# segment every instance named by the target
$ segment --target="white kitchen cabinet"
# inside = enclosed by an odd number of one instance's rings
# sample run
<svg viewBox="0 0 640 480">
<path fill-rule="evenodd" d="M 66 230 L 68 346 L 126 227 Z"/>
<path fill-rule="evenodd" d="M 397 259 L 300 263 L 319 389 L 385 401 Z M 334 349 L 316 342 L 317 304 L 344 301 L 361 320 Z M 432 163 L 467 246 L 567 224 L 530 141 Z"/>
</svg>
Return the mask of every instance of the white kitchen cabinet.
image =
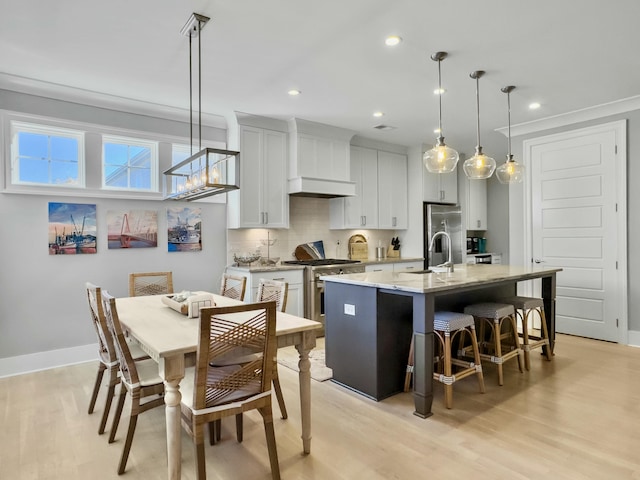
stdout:
<svg viewBox="0 0 640 480">
<path fill-rule="evenodd" d="M 361 228 L 394 230 L 407 228 L 408 221 L 407 156 L 359 146 L 351 146 L 351 179 L 356 185 L 356 196 L 346 197 L 330 199 L 330 229 L 356 229 Z"/>
<path fill-rule="evenodd" d="M 330 229 L 354 229 L 361 228 L 374 229 L 378 228 L 378 152 L 374 149 L 352 146 L 350 153 L 350 177 L 356 186 L 356 196 L 336 198 L 330 199 Z"/>
<path fill-rule="evenodd" d="M 393 264 L 394 268 L 393 267 L 394 272 L 409 271 L 413 271 L 424 270 L 424 262 L 422 261 L 410 262 L 399 262 Z"/>
<path fill-rule="evenodd" d="M 297 139 L 297 143 L 298 175 L 304 177 L 320 178 L 330 180 L 334 180 L 349 181 L 349 145 L 348 141 L 320 137 L 308 134 L 298 134 Z"/>
<path fill-rule="evenodd" d="M 288 284 L 287 302 L 285 312 L 295 316 L 304 317 L 303 278 L 303 269 L 287 270 L 272 270 L 252 271 L 246 267 L 226 267 L 227 273 L 242 276 L 247 278 L 246 290 L 244 302 L 254 302 L 256 301 L 260 279 L 282 281 Z"/>
<path fill-rule="evenodd" d="M 408 191 L 407 187 L 408 183 L 408 171 L 407 156 L 383 151 L 377 151 L 378 171 L 378 228 L 391 230 L 408 228 Z"/>
<path fill-rule="evenodd" d="M 460 202 L 462 207 L 466 225 L 466 230 L 487 230 L 487 180 L 470 180 L 462 174 L 459 182 Z"/>
<path fill-rule="evenodd" d="M 289 198 L 287 190 L 287 133 L 270 130 L 251 126 L 239 125 L 240 145 L 240 189 L 229 193 L 228 206 L 228 228 L 289 228 Z"/>
<path fill-rule="evenodd" d="M 448 203 L 454 204 L 458 202 L 457 170 L 450 173 L 431 173 L 422 165 L 423 179 L 423 199 L 425 202 Z"/>
<path fill-rule="evenodd" d="M 365 272 L 370 273 L 368 272 L 387 271 L 393 271 L 394 269 L 394 264 L 392 263 L 377 263 L 375 264 L 369 264 L 365 265 Z"/>
</svg>

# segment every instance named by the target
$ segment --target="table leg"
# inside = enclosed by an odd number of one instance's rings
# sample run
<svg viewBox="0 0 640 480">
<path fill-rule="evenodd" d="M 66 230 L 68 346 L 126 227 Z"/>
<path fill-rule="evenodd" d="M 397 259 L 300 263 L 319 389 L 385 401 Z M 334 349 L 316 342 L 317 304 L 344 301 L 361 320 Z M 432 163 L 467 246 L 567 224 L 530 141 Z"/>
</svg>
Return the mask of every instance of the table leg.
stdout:
<svg viewBox="0 0 640 480">
<path fill-rule="evenodd" d="M 552 273 L 551 275 L 542 278 L 542 294 L 549 338 L 549 347 L 553 355 L 554 351 L 555 341 L 555 335 L 556 331 L 555 326 L 556 287 L 556 273 Z M 543 345 L 543 353 L 546 354 L 547 345 Z"/>
<path fill-rule="evenodd" d="M 164 400 L 165 398 L 167 442 L 168 472 L 168 476 L 169 480 L 179 480 L 181 476 L 181 394 L 179 388 L 180 382 L 184 376 L 185 367 L 183 354 L 166 358 L 160 360 L 160 374 L 164 381 L 165 389 Z"/>
<path fill-rule="evenodd" d="M 304 454 L 309 454 L 311 446 L 311 382 L 309 352 L 316 346 L 315 331 L 305 331 L 302 336 L 302 342 L 294 346 L 299 353 L 299 383 L 300 395 L 301 415 L 303 450 Z"/>
</svg>

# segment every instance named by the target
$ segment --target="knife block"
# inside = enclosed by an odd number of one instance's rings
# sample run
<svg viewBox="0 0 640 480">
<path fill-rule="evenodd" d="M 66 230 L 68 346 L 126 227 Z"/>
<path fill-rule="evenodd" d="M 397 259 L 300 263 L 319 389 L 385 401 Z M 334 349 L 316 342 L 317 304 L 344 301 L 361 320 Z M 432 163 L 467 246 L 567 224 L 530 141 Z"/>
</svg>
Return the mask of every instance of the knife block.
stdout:
<svg viewBox="0 0 640 480">
<path fill-rule="evenodd" d="M 393 246 L 389 246 L 387 250 L 387 258 L 399 258 L 400 256 L 400 250 L 395 250 L 394 251 Z"/>
</svg>

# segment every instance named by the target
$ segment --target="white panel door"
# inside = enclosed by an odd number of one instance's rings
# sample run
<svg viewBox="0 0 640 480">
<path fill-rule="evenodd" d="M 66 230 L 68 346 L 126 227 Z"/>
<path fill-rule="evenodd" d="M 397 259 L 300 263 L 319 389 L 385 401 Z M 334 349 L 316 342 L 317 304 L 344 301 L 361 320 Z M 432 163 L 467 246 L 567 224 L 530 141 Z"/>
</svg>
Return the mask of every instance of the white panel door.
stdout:
<svg viewBox="0 0 640 480">
<path fill-rule="evenodd" d="M 563 269 L 557 276 L 556 326 L 558 332 L 611 341 L 619 341 L 617 326 L 622 298 L 617 269 L 618 251 L 618 221 L 626 221 L 618 217 L 616 201 L 616 131 L 585 129 L 550 138 L 548 142 L 543 141 L 531 147 L 532 215 L 532 250 L 534 262 Z"/>
</svg>

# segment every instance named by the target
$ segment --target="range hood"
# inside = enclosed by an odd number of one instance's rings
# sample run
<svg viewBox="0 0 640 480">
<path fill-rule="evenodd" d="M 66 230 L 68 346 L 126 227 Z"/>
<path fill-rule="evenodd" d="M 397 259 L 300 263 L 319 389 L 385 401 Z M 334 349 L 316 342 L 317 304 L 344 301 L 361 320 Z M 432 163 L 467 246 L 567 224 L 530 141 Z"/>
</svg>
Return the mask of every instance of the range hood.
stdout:
<svg viewBox="0 0 640 480">
<path fill-rule="evenodd" d="M 327 125 L 295 118 L 288 120 L 290 145 L 289 152 L 290 158 L 289 169 L 288 194 L 295 196 L 330 198 L 352 196 L 356 195 L 356 184 L 350 180 L 350 140 L 356 132 Z"/>
</svg>

